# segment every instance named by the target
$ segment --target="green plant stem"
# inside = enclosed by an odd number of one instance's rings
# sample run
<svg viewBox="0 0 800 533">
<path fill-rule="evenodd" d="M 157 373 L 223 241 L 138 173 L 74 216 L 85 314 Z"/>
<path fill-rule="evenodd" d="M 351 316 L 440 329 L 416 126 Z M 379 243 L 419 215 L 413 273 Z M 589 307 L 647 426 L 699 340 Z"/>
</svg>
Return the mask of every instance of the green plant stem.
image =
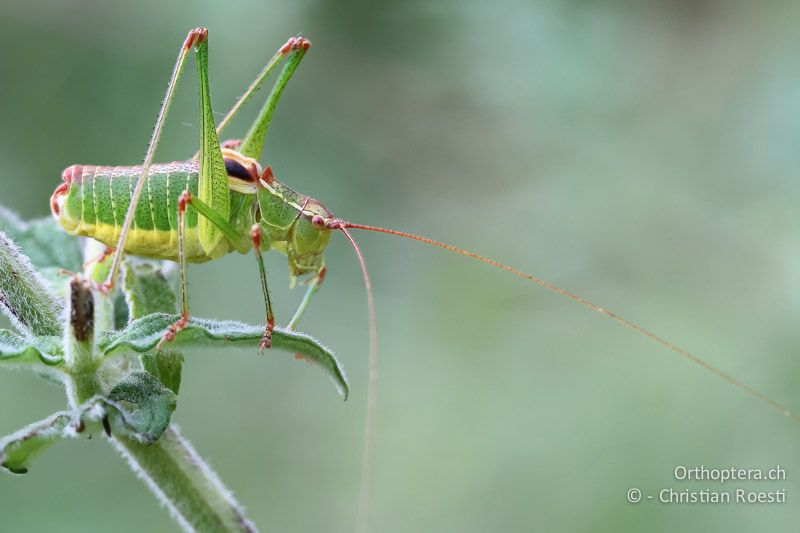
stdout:
<svg viewBox="0 0 800 533">
<path fill-rule="evenodd" d="M 156 442 L 148 445 L 122 434 L 109 435 L 112 444 L 127 460 L 133 470 L 168 509 L 175 520 L 187 531 L 232 531 L 251 532 L 257 529 L 245 516 L 242 508 L 212 470 L 200 457 L 174 426 L 170 426 Z M 66 363 L 71 377 L 68 389 L 71 403 L 76 406 L 103 392 L 97 374 L 99 359 L 95 352 L 95 326 L 110 322 L 110 317 L 105 315 L 113 312 L 113 307 L 106 305 L 96 306 L 90 283 L 76 276 L 70 283 L 69 315 L 66 327 Z M 112 427 L 107 420 L 104 424 L 107 432 Z"/>
<path fill-rule="evenodd" d="M 238 531 L 249 532 L 256 531 L 255 527 L 246 517 L 243 510 L 212 470 L 199 456 L 190 444 L 180 434 L 175 426 L 171 425 L 156 443 L 148 446 L 123 436 L 114 436 L 111 440 L 116 448 L 127 460 L 134 471 L 168 509 L 175 520 L 187 531 Z"/>
<path fill-rule="evenodd" d="M 65 346 L 66 350 L 65 363 L 72 378 L 68 396 L 73 408 L 82 404 L 100 392 L 100 387 L 96 375 L 98 364 L 94 354 L 94 326 L 95 318 L 94 297 L 91 290 L 91 285 L 79 276 L 75 276 L 69 281 L 70 295 L 68 302 L 68 318 L 65 329 Z"/>
</svg>

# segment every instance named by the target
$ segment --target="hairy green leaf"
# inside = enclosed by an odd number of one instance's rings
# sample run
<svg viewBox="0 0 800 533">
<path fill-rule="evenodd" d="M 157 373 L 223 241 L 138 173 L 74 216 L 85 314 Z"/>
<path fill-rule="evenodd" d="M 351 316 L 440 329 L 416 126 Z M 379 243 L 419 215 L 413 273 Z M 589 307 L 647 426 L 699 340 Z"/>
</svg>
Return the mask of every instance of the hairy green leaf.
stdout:
<svg viewBox="0 0 800 533">
<path fill-rule="evenodd" d="M 160 381 L 148 372 L 134 372 L 114 387 L 108 395 L 109 400 L 119 403 L 121 408 L 127 412 L 126 421 L 122 428 L 130 427 L 139 438 L 144 438 L 146 443 L 155 442 L 167 428 L 172 413 L 176 406 L 177 398 L 174 392 L 164 387 Z M 127 409 L 122 401 L 136 405 L 135 409 Z"/>
<path fill-rule="evenodd" d="M 31 262 L 48 280 L 55 281 L 57 285 L 61 286 L 57 271 L 63 269 L 78 272 L 82 269 L 83 260 L 79 240 L 65 233 L 51 217 L 26 222 L 20 219 L 18 215 L 4 207 L 0 207 L 0 230 L 4 231 L 22 250 L 29 257 Z"/>
<path fill-rule="evenodd" d="M 63 353 L 60 344 L 62 339 L 58 337 L 38 337 L 31 340 L 25 339 L 7 330 L 0 330 L 0 365 L 24 365 L 54 367 L 60 366 L 63 362 Z"/>
<path fill-rule="evenodd" d="M 128 324 L 129 320 L 128 308 L 124 292 L 120 292 L 112 293 L 113 311 L 113 329 L 122 329 Z"/>
<path fill-rule="evenodd" d="M 175 273 L 167 270 L 163 262 L 126 258 L 123 290 L 130 320 L 134 320 L 152 313 L 175 313 L 177 309 L 177 300 L 172 284 Z M 172 350 L 142 353 L 142 363 L 146 371 L 154 375 L 162 384 L 175 393 L 179 392 L 183 360 L 183 354 Z"/>
<path fill-rule="evenodd" d="M 153 313 L 162 313 L 173 314 L 177 312 L 176 295 L 161 264 L 154 261 L 138 260 L 128 258 L 125 263 L 125 272 L 123 282 L 123 289 L 128 306 L 130 320 L 134 320 Z"/>
<path fill-rule="evenodd" d="M 63 306 L 49 290 L 45 282 L 33 268 L 29 259 L 22 252 L 4 233 L 0 232 L 0 309 L 10 317 L 15 326 L 24 334 L 41 336 L 60 335 L 63 330 L 59 319 Z"/>
<path fill-rule="evenodd" d="M 154 352 L 149 352 L 142 354 L 141 359 L 144 369 L 155 377 L 167 388 L 176 394 L 179 393 L 184 357 L 182 353 L 174 350 L 165 350 Z"/>
<path fill-rule="evenodd" d="M 229 344 L 255 348 L 263 335 L 265 326 L 249 325 L 233 321 L 217 321 L 192 318 L 186 328 L 177 334 L 171 345 L 177 347 L 206 346 L 217 346 L 221 344 Z M 122 330 L 108 333 L 99 341 L 99 349 L 106 355 L 127 349 L 142 353 L 153 350 L 169 326 L 175 322 L 179 316 L 156 313 L 134 321 Z M 299 332 L 275 328 L 272 338 L 272 348 L 301 354 L 307 360 L 323 367 L 328 373 L 345 399 L 347 399 L 349 388 L 345 375 L 332 351 L 308 335 Z"/>
<path fill-rule="evenodd" d="M 59 440 L 71 437 L 84 429 L 78 412 L 58 412 L 43 420 L 34 423 L 0 440 L 0 464 L 9 471 L 16 474 L 22 474 L 27 473 L 29 463 L 34 457 Z"/>
<path fill-rule="evenodd" d="M 68 411 L 60 411 L 43 420 L 34 423 L 0 440 L 0 465 L 15 474 L 23 474 L 27 472 L 31 460 L 55 443 L 68 438 L 74 438 L 88 429 L 89 434 L 100 430 L 101 424 L 104 431 L 109 432 L 108 418 L 113 419 L 115 431 L 141 443 L 150 444 L 162 433 L 166 426 L 154 413 L 157 408 L 147 404 L 169 404 L 171 397 L 174 405 L 174 395 L 157 384 L 141 385 L 134 381 L 128 386 L 122 386 L 118 395 L 120 401 L 100 396 L 94 396 L 76 408 Z M 126 408 L 124 401 L 138 400 L 139 409 L 131 411 Z M 142 404 L 151 413 L 147 416 L 142 413 Z M 156 398 L 157 390 L 161 391 L 162 398 Z M 154 381 L 156 379 L 145 373 L 140 373 Z"/>
</svg>

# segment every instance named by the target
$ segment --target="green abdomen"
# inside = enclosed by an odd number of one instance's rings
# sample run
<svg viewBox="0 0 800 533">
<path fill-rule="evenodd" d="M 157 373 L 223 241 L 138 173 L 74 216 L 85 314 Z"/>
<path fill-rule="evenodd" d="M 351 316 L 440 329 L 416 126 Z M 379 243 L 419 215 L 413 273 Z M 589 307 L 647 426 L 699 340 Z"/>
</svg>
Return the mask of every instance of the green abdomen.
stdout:
<svg viewBox="0 0 800 533">
<path fill-rule="evenodd" d="M 91 237 L 111 247 L 116 246 L 134 189 L 142 171 L 142 166 L 77 166 L 73 167 L 72 180 L 60 222 L 70 233 Z M 198 193 L 198 166 L 196 162 L 176 162 L 152 165 L 137 206 L 133 225 L 126 242 L 125 251 L 130 254 L 161 259 L 177 260 L 178 244 L 178 199 L 183 191 L 188 189 L 195 197 Z M 199 242 L 197 230 L 198 221 L 196 212 L 192 209 L 187 209 L 186 260 L 197 262 L 211 259 L 204 252 Z"/>
</svg>

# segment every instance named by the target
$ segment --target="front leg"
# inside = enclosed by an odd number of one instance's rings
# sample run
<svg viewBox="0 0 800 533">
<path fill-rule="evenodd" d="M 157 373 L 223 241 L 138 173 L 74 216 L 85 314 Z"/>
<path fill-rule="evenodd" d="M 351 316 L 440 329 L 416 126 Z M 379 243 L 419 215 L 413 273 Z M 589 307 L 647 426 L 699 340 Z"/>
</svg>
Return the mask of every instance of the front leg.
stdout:
<svg viewBox="0 0 800 533">
<path fill-rule="evenodd" d="M 266 271 L 261 253 L 262 231 L 258 224 L 254 224 L 251 229 L 251 238 L 260 273 L 263 294 L 265 303 L 266 319 L 265 333 L 259 344 L 259 351 L 262 352 L 263 350 L 271 347 L 272 332 L 274 328 L 275 322 L 267 281 L 267 276 Z"/>
<path fill-rule="evenodd" d="M 302 317 L 312 298 L 319 290 L 325 278 L 328 269 L 324 266 L 317 274 L 315 278 L 313 279 L 306 292 L 294 315 L 287 326 L 287 329 L 292 330 L 296 329 L 298 322 Z"/>
<path fill-rule="evenodd" d="M 181 317 L 167 329 L 157 347 L 159 350 L 165 343 L 173 341 L 175 336 L 188 325 L 190 318 L 186 277 L 185 237 L 186 231 L 186 210 L 190 205 L 198 214 L 198 226 L 201 220 L 206 220 L 239 248 L 243 245 L 246 237 L 237 232 L 235 228 L 208 205 L 201 200 L 192 196 L 189 191 L 184 191 L 181 195 L 178 202 L 179 232 L 179 246 L 178 250 L 181 296 Z M 260 351 L 271 346 L 271 339 L 275 321 L 267 285 L 266 272 L 261 254 L 261 248 L 262 236 L 260 228 L 257 224 L 252 227 L 250 236 L 256 255 L 260 271 L 266 308 L 266 320 L 265 333 L 259 345 Z"/>
</svg>

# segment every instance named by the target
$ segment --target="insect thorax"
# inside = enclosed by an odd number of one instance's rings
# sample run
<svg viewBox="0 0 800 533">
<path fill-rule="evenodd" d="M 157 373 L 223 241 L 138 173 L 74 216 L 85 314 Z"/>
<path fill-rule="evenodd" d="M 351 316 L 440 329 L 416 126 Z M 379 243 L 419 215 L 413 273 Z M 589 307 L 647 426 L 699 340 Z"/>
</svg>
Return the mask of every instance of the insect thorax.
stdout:
<svg viewBox="0 0 800 533">
<path fill-rule="evenodd" d="M 268 238 L 270 247 L 287 255 L 289 271 L 294 284 L 294 277 L 319 273 L 324 267 L 324 251 L 330 239 L 330 229 L 314 227 L 310 219 L 315 215 L 331 217 L 330 212 L 318 201 L 294 191 L 276 180 L 269 183 L 261 183 L 258 189 L 259 221 Z"/>
</svg>

